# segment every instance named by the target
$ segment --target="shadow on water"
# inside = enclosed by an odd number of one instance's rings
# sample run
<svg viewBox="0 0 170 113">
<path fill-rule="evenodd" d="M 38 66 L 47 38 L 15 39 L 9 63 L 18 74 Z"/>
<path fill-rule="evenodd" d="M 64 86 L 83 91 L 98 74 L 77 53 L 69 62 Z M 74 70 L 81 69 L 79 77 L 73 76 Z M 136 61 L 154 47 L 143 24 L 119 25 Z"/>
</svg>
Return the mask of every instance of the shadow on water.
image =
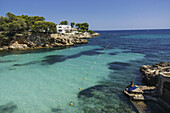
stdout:
<svg viewBox="0 0 170 113">
<path fill-rule="evenodd" d="M 0 108 L 0 113 L 12 113 L 17 109 L 17 105 L 12 102 L 9 103 L 5 104 L 7 105 L 1 105 Z"/>
<path fill-rule="evenodd" d="M 22 64 L 15 64 L 12 66 L 24 66 L 36 64 L 49 65 L 50 65 L 60 62 L 64 62 L 66 60 L 81 57 L 79 56 L 85 55 L 89 56 L 98 55 L 101 53 L 97 51 L 102 50 L 104 49 L 93 49 L 91 50 L 83 51 L 77 54 L 67 56 L 63 55 L 52 55 L 46 56 L 45 55 L 44 60 L 38 61 L 34 61 Z"/>
<path fill-rule="evenodd" d="M 21 64 L 15 64 L 12 66 L 23 66 L 32 65 L 40 63 L 40 61 L 32 61 L 32 62 Z"/>
<path fill-rule="evenodd" d="M 51 64 L 49 65 L 57 63 L 58 62 L 62 62 L 69 59 L 77 58 L 83 55 L 91 56 L 100 54 L 101 53 L 96 51 L 100 49 L 94 49 L 92 50 L 84 51 L 77 54 L 72 55 L 68 56 L 60 55 L 52 55 L 44 57 L 46 59 L 41 61 L 44 62 L 43 65 L 45 63 L 47 65 Z"/>
<path fill-rule="evenodd" d="M 128 100 L 122 93 L 118 93 L 119 91 L 112 86 L 106 85 L 98 85 L 91 87 L 81 91 L 81 92 L 78 93 L 78 97 L 80 101 L 79 101 L 80 106 L 84 106 L 81 109 L 86 113 L 128 113 L 137 112 L 137 110 L 136 109 L 132 107 L 132 105 Z"/>
<path fill-rule="evenodd" d="M 118 62 L 113 62 L 108 64 L 109 68 L 109 69 L 114 70 L 123 70 L 127 69 L 127 66 L 128 68 L 131 64 L 130 63 Z"/>
<path fill-rule="evenodd" d="M 4 63 L 15 62 L 17 60 L 0 60 L 0 63 Z"/>
<path fill-rule="evenodd" d="M 31 50 L 17 51 L 0 51 L 0 56 L 5 56 L 15 54 L 25 54 L 30 53 L 28 54 L 37 53 L 43 53 L 52 51 L 64 49 L 69 48 L 72 46 L 67 46 L 65 47 L 59 47 L 49 48 L 35 49 Z M 75 47 L 77 47 L 76 45 Z"/>
<path fill-rule="evenodd" d="M 98 82 L 98 85 L 96 85 L 81 91 L 78 93 L 78 97 L 80 101 L 80 105 L 84 105 L 85 106 L 81 108 L 83 111 L 92 113 L 92 112 L 96 113 L 101 112 L 112 113 L 127 113 L 138 112 L 137 110 L 130 101 L 128 97 L 126 97 L 123 93 L 123 89 L 132 81 L 139 85 L 143 85 L 143 83 L 141 81 L 141 74 L 139 70 L 139 67 L 144 64 L 146 63 L 144 59 L 142 60 L 138 60 L 126 62 L 115 62 L 109 63 L 107 64 L 109 69 L 112 70 L 108 76 L 107 78 L 103 78 L 102 80 Z M 146 106 L 150 108 L 147 109 L 150 109 L 151 108 L 148 106 Z M 154 113 L 155 111 L 153 110 L 152 112 Z M 159 108 L 158 111 L 161 111 Z M 95 107 L 93 106 L 94 104 L 95 106 Z"/>
<path fill-rule="evenodd" d="M 109 69 L 114 71 L 109 74 L 107 79 L 103 78 L 101 82 L 100 80 L 97 85 L 91 87 L 81 91 L 78 93 L 78 97 L 80 101 L 80 105 L 84 105 L 81 109 L 86 112 L 92 113 L 98 113 L 102 112 L 107 113 L 127 113 L 138 112 L 136 109 L 129 100 L 123 93 L 123 89 L 131 82 L 129 81 L 138 81 L 135 79 L 140 79 L 140 74 L 138 78 L 137 73 L 139 74 L 139 68 L 138 66 L 142 64 L 142 61 L 137 61 L 136 65 L 133 61 L 128 62 L 115 62 L 110 63 L 106 64 L 109 65 Z M 140 81 L 139 81 L 135 83 L 140 83 Z M 95 105 L 95 107 L 92 106 Z"/>
<path fill-rule="evenodd" d="M 93 86 L 89 88 L 83 90 L 78 93 L 78 97 L 80 101 L 80 105 L 84 105 L 83 106 L 81 109 L 86 112 L 93 113 L 105 112 L 108 113 L 127 113 L 138 112 L 137 110 L 130 101 L 128 97 L 127 97 L 123 94 L 123 90 L 130 82 L 131 81 L 135 82 L 135 84 L 140 85 L 144 85 L 141 81 L 141 74 L 139 70 L 139 67 L 145 63 L 147 62 L 143 59 L 144 60 L 139 60 L 127 62 L 118 62 L 108 63 L 109 67 L 109 69 L 113 70 L 108 76 L 107 80 L 103 78 L 102 80 L 98 82 L 98 85 Z M 161 112 L 164 113 L 164 112 L 159 106 L 157 103 L 149 102 L 147 102 L 146 105 L 146 110 L 147 110 L 152 113 L 157 113 Z M 153 110 L 153 106 L 157 106 L 157 108 Z M 95 107 L 93 106 L 94 104 L 95 106 Z"/>
</svg>

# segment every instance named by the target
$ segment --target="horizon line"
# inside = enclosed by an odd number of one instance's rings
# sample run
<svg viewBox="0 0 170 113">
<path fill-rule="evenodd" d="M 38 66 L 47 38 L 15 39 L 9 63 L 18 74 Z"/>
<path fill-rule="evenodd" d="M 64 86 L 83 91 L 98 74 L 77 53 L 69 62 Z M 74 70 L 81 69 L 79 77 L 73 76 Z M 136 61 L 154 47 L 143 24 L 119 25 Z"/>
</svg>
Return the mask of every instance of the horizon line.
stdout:
<svg viewBox="0 0 170 113">
<path fill-rule="evenodd" d="M 108 29 L 98 30 L 94 30 L 93 28 L 93 31 L 122 31 L 135 30 L 170 30 L 170 28 L 145 28 L 141 29 L 110 29 L 106 30 Z"/>
</svg>

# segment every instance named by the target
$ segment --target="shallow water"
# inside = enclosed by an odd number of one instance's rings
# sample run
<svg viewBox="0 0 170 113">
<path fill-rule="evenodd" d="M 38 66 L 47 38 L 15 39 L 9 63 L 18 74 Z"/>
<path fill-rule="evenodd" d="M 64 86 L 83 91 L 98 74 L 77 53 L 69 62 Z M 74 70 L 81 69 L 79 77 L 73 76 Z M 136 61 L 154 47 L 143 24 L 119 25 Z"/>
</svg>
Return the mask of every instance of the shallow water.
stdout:
<svg viewBox="0 0 170 113">
<path fill-rule="evenodd" d="M 129 101 L 128 98 L 123 95 L 122 90 L 130 81 L 134 81 L 137 84 L 141 84 L 141 76 L 139 70 L 139 66 L 146 64 L 153 64 L 162 61 L 166 62 L 170 60 L 170 30 L 157 30 L 153 31 L 100 31 L 101 36 L 89 40 L 89 43 L 85 45 L 79 45 L 59 50 L 57 48 L 51 49 L 46 49 L 8 53 L 1 53 L 0 62 L 0 106 L 5 104 L 8 109 L 9 113 L 12 111 L 15 113 L 51 113 L 55 112 L 60 113 L 80 113 L 86 112 L 90 113 L 107 112 L 137 112 L 136 110 Z M 18 107 L 9 107 L 8 103 L 11 103 Z M 75 106 L 69 106 L 71 101 Z M 104 48 L 109 45 L 111 46 L 104 50 Z"/>
</svg>

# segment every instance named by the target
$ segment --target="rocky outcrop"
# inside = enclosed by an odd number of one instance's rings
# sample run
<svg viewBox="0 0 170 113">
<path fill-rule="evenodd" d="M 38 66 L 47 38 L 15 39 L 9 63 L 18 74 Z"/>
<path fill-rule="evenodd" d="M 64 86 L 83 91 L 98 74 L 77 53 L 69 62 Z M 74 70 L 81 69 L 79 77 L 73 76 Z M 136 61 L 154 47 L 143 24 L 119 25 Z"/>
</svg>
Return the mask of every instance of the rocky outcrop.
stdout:
<svg viewBox="0 0 170 113">
<path fill-rule="evenodd" d="M 170 76 L 170 62 L 162 62 L 158 63 L 153 65 L 154 66 L 144 65 L 140 67 L 140 71 L 142 72 L 142 81 L 148 86 L 140 86 L 136 89 L 135 89 L 130 92 L 126 91 L 126 89 L 124 90 L 124 94 L 125 94 L 131 98 L 131 99 L 136 100 L 143 100 L 141 101 L 149 100 L 153 101 L 157 103 L 159 103 L 159 106 L 160 104 L 163 111 L 164 109 L 164 112 L 170 111 Z M 144 109 L 139 105 L 141 104 L 135 103 L 133 100 L 132 102 L 139 112 L 140 110 L 144 111 L 146 109 Z M 139 107 L 140 109 L 137 108 Z M 150 86 L 151 85 L 153 86 Z"/>
<path fill-rule="evenodd" d="M 100 36 L 100 34 L 98 33 L 93 33 L 92 36 Z"/>
<path fill-rule="evenodd" d="M 94 36 L 89 33 L 84 33 L 74 34 L 49 34 L 41 33 L 37 34 L 33 33 L 29 33 L 29 35 L 27 36 L 22 35 L 24 34 L 16 34 L 14 38 L 13 36 L 14 41 L 13 39 L 8 45 L 0 47 L 0 51 L 5 50 L 26 50 L 31 49 L 48 48 L 56 47 L 71 46 L 77 44 L 83 44 L 88 43 L 87 38 L 93 38 Z"/>
<path fill-rule="evenodd" d="M 23 50 L 28 49 L 28 46 L 25 44 L 19 44 L 17 40 L 16 42 L 12 44 L 9 46 L 8 45 L 8 49 L 13 50 Z"/>
<path fill-rule="evenodd" d="M 161 63 L 154 64 L 153 67 L 152 67 L 148 65 L 144 65 L 140 67 L 140 71 L 142 72 L 142 80 L 145 84 L 150 85 L 154 85 L 155 86 L 156 85 L 158 81 L 158 77 L 160 77 L 158 75 L 163 72 L 164 74 L 164 72 L 168 72 L 169 71 L 170 73 L 170 62 L 164 63 L 166 62 L 159 62 Z"/>
</svg>

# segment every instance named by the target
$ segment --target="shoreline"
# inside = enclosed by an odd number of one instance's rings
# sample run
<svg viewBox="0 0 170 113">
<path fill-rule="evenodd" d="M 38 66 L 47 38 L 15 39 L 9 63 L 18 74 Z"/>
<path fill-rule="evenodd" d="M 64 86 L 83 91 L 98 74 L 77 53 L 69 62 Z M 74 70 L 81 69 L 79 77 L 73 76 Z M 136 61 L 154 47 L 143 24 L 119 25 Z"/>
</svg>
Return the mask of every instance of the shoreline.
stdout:
<svg viewBox="0 0 170 113">
<path fill-rule="evenodd" d="M 146 85 L 142 86 L 140 85 L 136 88 L 138 89 L 133 90 L 130 92 L 129 92 L 125 90 L 123 91 L 125 95 L 127 95 L 130 99 L 130 100 L 137 109 L 140 112 L 144 112 L 146 108 L 146 110 L 151 111 L 152 109 L 144 107 L 147 105 L 145 103 L 146 101 L 151 102 L 151 101 L 156 103 L 154 104 L 158 104 L 160 108 L 162 108 L 165 112 L 169 110 L 170 110 L 170 98 L 168 95 L 170 92 L 169 88 L 170 84 L 170 62 L 159 62 L 161 63 L 157 63 L 152 66 L 148 65 L 144 65 L 140 67 L 140 70 L 142 74 L 142 82 Z"/>
<path fill-rule="evenodd" d="M 23 34 L 15 34 L 17 35 L 13 38 L 16 40 L 11 40 L 13 41 L 9 42 L 9 45 L 1 46 L 0 48 L 0 52 L 5 51 L 23 51 L 39 49 L 47 48 L 62 47 L 73 46 L 79 44 L 84 44 L 88 43 L 88 40 L 85 39 L 90 39 L 100 35 L 99 33 L 94 33 L 92 34 L 88 33 L 70 34 L 69 33 L 65 34 L 44 34 L 42 33 L 37 35 L 37 34 L 30 33 L 29 36 L 25 37 L 24 38 Z"/>
</svg>

